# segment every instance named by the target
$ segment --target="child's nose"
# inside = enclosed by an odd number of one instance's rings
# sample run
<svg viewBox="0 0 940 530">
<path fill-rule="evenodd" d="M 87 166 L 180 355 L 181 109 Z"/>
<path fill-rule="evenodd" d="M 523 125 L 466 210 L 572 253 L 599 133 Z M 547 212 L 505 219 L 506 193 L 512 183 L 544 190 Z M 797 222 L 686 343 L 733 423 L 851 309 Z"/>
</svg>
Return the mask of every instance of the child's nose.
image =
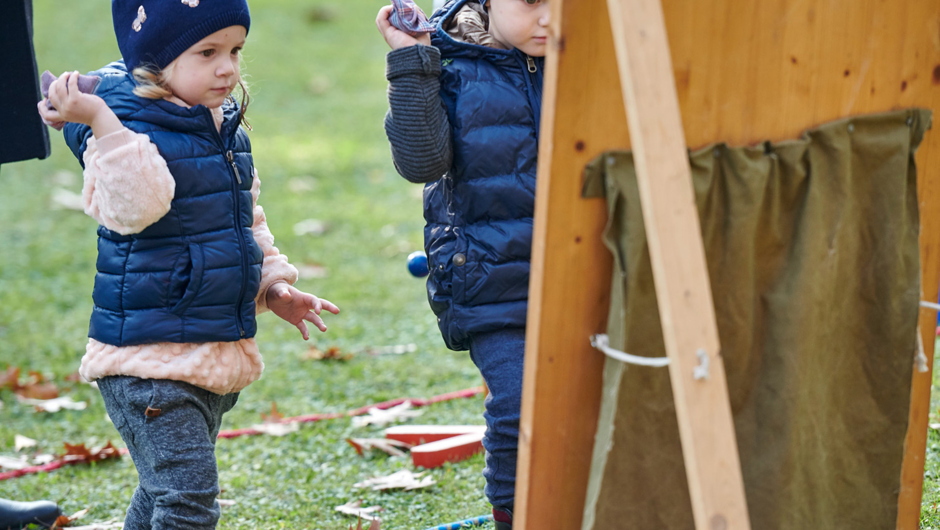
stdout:
<svg viewBox="0 0 940 530">
<path fill-rule="evenodd" d="M 217 70 L 217 76 L 227 76 L 232 75 L 235 71 L 235 66 L 232 61 L 228 60 L 224 60 L 220 65 Z"/>
<path fill-rule="evenodd" d="M 547 2 L 542 2 L 540 7 L 542 12 L 539 15 L 538 23 L 543 27 L 548 27 L 550 22 L 550 9 Z"/>
</svg>

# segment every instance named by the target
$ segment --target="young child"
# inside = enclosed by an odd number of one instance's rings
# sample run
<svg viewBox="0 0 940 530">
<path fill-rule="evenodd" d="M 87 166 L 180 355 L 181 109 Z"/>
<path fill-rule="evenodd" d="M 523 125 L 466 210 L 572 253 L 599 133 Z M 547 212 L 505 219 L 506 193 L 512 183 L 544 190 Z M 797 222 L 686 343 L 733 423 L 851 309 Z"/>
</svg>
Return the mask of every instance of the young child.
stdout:
<svg viewBox="0 0 940 530">
<path fill-rule="evenodd" d="M 424 183 L 425 244 L 429 262 L 428 296 L 448 348 L 469 351 L 472 360 L 480 370 L 490 390 L 486 403 L 486 490 L 499 529 L 511 528 L 522 382 L 529 269 L 543 67 L 549 20 L 548 2 L 537 0 L 451 0 L 432 17 L 433 33 L 413 37 L 390 24 L 392 5 L 380 9 L 377 26 L 392 50 L 386 58 L 390 108 L 385 121 L 395 166 L 408 181 Z"/>
<path fill-rule="evenodd" d="M 39 103 L 39 112 L 49 124 L 65 122 L 66 141 L 85 167 L 83 196 L 86 213 L 99 222 L 98 256 L 89 339 L 79 372 L 86 380 L 97 380 L 110 418 L 126 443 L 140 476 L 126 515 L 125 530 L 157 528 L 213 529 L 219 520 L 217 465 L 213 449 L 223 414 L 234 406 L 239 391 L 261 376 L 263 365 L 255 340 L 255 315 L 267 309 L 296 326 L 307 340 L 306 320 L 326 332 L 320 310 L 338 313 L 336 305 L 293 288 L 298 272 L 276 248 L 257 200 L 260 187 L 246 132 L 240 127 L 247 103 L 246 93 L 240 106 L 230 94 L 241 83 L 239 59 L 251 23 L 247 0 L 112 0 L 113 23 L 123 59 L 93 73 L 102 78 L 94 96 L 79 92 L 76 73 L 65 73 L 50 86 L 48 99 Z"/>
</svg>

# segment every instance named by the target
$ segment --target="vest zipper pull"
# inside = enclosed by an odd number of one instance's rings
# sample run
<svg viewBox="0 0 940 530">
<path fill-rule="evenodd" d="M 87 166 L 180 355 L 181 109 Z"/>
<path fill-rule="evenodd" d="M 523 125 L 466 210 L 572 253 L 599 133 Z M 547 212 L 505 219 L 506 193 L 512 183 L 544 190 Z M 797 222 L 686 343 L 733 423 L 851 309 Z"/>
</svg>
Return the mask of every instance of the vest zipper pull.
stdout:
<svg viewBox="0 0 940 530">
<path fill-rule="evenodd" d="M 234 160 L 233 154 L 231 150 L 229 150 L 226 155 L 228 160 L 232 167 L 234 171 L 235 176 L 239 185 L 243 183 Z"/>
<path fill-rule="evenodd" d="M 528 71 L 531 73 L 536 73 L 537 71 L 537 67 L 535 62 L 533 58 L 527 55 L 526 56 L 527 65 L 528 67 Z"/>
</svg>

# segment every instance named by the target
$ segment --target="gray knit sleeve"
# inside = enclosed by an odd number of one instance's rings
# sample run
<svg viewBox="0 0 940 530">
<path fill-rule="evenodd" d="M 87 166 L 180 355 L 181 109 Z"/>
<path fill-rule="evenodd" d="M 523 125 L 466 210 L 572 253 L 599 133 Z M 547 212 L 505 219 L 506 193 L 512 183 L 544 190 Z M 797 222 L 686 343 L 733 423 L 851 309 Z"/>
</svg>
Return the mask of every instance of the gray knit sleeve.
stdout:
<svg viewBox="0 0 940 530">
<path fill-rule="evenodd" d="M 398 172 L 407 180 L 417 183 L 432 182 L 442 177 L 450 168 L 452 161 L 452 148 L 451 131 L 447 113 L 440 96 L 440 82 L 441 62 L 439 49 L 431 46 L 416 45 L 388 52 L 386 75 L 389 82 L 388 94 L 389 108 L 385 118 L 385 128 L 391 147 L 393 161 Z"/>
</svg>

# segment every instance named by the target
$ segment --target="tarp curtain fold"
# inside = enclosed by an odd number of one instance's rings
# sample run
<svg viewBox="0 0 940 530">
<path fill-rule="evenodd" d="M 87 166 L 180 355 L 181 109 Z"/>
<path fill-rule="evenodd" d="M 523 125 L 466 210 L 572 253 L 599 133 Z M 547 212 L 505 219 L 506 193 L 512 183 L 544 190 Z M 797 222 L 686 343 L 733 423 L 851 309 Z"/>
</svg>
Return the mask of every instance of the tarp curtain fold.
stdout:
<svg viewBox="0 0 940 530">
<path fill-rule="evenodd" d="M 920 295 L 919 224 L 914 153 L 931 123 L 930 111 L 913 109 L 842 119 L 806 131 L 800 139 L 742 147 L 715 144 L 689 154 L 752 527 L 761 530 L 894 529 L 907 420 Z M 603 397 L 584 521 L 584 529 L 692 530 L 694 526 L 668 369 L 628 366 L 609 358 L 605 367 Z M 609 152 L 594 160 L 585 171 L 585 196 L 606 196 L 610 216 L 604 238 L 615 259 L 608 330 L 612 347 L 637 355 L 663 357 L 665 352 L 634 165 L 630 152 Z"/>
</svg>

